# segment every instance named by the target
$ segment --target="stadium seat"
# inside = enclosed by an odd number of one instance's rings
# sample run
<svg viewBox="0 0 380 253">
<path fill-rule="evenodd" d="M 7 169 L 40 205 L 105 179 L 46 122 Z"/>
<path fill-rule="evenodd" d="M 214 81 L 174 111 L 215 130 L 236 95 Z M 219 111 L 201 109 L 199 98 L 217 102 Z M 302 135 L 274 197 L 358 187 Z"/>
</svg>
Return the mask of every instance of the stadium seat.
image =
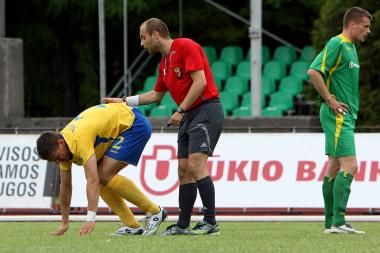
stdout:
<svg viewBox="0 0 380 253">
<path fill-rule="evenodd" d="M 241 77 L 245 79 L 243 80 L 249 81 L 251 78 L 251 68 L 250 61 L 242 61 L 237 65 L 236 74 L 236 75 Z"/>
<path fill-rule="evenodd" d="M 244 94 L 242 98 L 241 106 L 247 106 L 251 107 L 251 92 L 248 92 Z M 261 97 L 261 107 L 263 108 L 265 105 L 265 97 L 263 94 Z"/>
<path fill-rule="evenodd" d="M 262 63 L 263 65 L 269 61 L 270 61 L 270 51 L 268 47 L 266 46 L 262 46 Z M 251 49 L 249 49 L 246 56 L 246 60 L 249 61 L 250 61 L 251 57 Z"/>
<path fill-rule="evenodd" d="M 237 95 L 233 93 L 229 93 L 228 91 L 222 91 L 220 94 L 220 99 L 222 103 L 223 107 L 223 108 L 227 113 L 232 112 L 232 110 L 238 107 L 238 97 Z"/>
<path fill-rule="evenodd" d="M 284 77 L 286 73 L 286 69 L 284 64 L 282 62 L 276 61 L 270 61 L 264 65 L 263 75 L 264 73 L 264 75 L 272 80 L 277 81 Z"/>
<path fill-rule="evenodd" d="M 303 82 L 307 80 L 308 78 L 307 72 L 310 64 L 306 61 L 295 61 L 291 66 L 289 75 L 297 78 Z"/>
<path fill-rule="evenodd" d="M 285 46 L 280 46 L 276 48 L 274 54 L 274 60 L 279 61 L 285 64 L 286 65 L 288 65 L 292 63 L 297 60 L 297 55 L 295 49 L 291 47 Z"/>
<path fill-rule="evenodd" d="M 316 51 L 314 47 L 312 46 L 306 46 L 302 49 L 300 57 L 300 60 L 310 62 L 314 60 L 315 55 L 315 51 Z"/>
<path fill-rule="evenodd" d="M 220 76 L 217 76 L 213 75 L 214 81 L 218 89 L 218 91 L 221 91 L 222 89 L 222 80 Z"/>
<path fill-rule="evenodd" d="M 205 53 L 207 58 L 210 65 L 217 60 L 217 53 L 215 47 L 211 46 L 204 46 L 202 47 Z"/>
<path fill-rule="evenodd" d="M 149 91 L 153 90 L 153 89 L 155 85 L 157 80 L 157 76 L 150 76 L 146 78 L 144 83 L 143 90 L 145 91 Z"/>
<path fill-rule="evenodd" d="M 157 105 L 155 104 L 149 104 L 145 105 L 141 105 L 137 106 L 137 107 L 143 114 L 148 115 L 150 110 Z"/>
<path fill-rule="evenodd" d="M 293 95 L 294 96 L 303 92 L 303 85 L 301 81 L 297 78 L 292 76 L 288 76 L 281 79 L 279 87 L 279 91 L 283 91 L 288 93 Z"/>
<path fill-rule="evenodd" d="M 251 115 L 251 107 L 249 106 L 242 106 L 240 107 L 239 107 L 233 110 L 232 116 L 239 117 L 250 117 Z"/>
<path fill-rule="evenodd" d="M 225 88 L 224 90 L 229 92 L 237 94 L 239 96 L 243 94 L 248 91 L 248 84 L 246 80 L 239 76 L 232 76 L 228 78 L 226 82 Z"/>
<path fill-rule="evenodd" d="M 293 98 L 292 94 L 284 91 L 278 91 L 274 93 L 270 96 L 269 105 L 269 107 L 275 107 L 279 109 L 283 112 L 293 109 L 294 106 L 293 102 Z"/>
<path fill-rule="evenodd" d="M 212 72 L 214 76 L 216 76 L 222 80 L 225 80 L 232 75 L 232 67 L 228 62 L 222 61 L 215 61 L 211 66 Z"/>
<path fill-rule="evenodd" d="M 172 110 L 171 110 L 167 107 L 164 105 L 160 105 L 158 106 L 153 108 L 151 111 L 149 116 L 151 117 L 164 118 L 170 117 L 172 114 Z"/>
<path fill-rule="evenodd" d="M 227 62 L 234 66 L 236 66 L 243 58 L 243 51 L 241 47 L 239 46 L 227 46 L 223 48 L 220 55 L 220 60 L 226 61 Z"/>
<path fill-rule="evenodd" d="M 163 105 L 170 109 L 172 111 L 174 111 L 178 106 L 175 102 L 170 95 L 169 91 L 168 93 L 167 91 L 166 93 L 162 99 L 160 103 L 160 105 Z"/>
<path fill-rule="evenodd" d="M 264 109 L 263 108 L 261 116 L 266 117 L 281 117 L 282 115 L 282 110 L 276 107 L 268 107 Z"/>
<path fill-rule="evenodd" d="M 262 95 L 265 96 L 272 94 L 276 90 L 276 86 L 275 81 L 266 76 L 262 76 Z"/>
</svg>

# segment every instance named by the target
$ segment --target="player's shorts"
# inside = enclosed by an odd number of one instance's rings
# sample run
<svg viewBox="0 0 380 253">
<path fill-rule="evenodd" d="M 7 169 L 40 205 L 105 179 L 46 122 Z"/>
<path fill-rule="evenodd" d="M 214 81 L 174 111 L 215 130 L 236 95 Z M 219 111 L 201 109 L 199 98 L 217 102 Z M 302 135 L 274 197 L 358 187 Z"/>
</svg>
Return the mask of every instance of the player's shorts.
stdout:
<svg viewBox="0 0 380 253">
<path fill-rule="evenodd" d="M 188 111 L 184 114 L 184 118 L 180 126 L 178 136 L 178 149 L 177 158 L 187 158 L 189 154 L 201 152 L 206 153 L 210 156 L 212 155 L 222 130 L 224 121 L 224 113 L 220 101 L 216 99 L 214 100 L 208 100 Z"/>
<path fill-rule="evenodd" d="M 335 115 L 326 103 L 323 103 L 320 110 L 320 120 L 323 130 L 325 134 L 325 154 L 334 157 L 356 156 L 355 142 L 354 137 L 355 124 L 356 120 L 350 115 L 344 115 L 340 114 L 337 116 Z"/>
<path fill-rule="evenodd" d="M 135 119 L 133 123 L 132 127 L 120 134 L 113 142 L 104 155 L 113 159 L 120 161 L 136 166 L 138 163 L 146 144 L 150 138 L 152 131 L 151 125 L 149 121 L 136 107 L 132 109 L 135 115 Z"/>
</svg>

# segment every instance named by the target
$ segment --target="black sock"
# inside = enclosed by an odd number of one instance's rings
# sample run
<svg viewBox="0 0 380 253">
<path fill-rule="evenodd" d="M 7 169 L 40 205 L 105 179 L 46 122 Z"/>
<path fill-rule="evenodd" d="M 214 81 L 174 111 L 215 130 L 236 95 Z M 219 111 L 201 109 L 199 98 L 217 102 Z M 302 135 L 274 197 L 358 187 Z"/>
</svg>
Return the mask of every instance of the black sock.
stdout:
<svg viewBox="0 0 380 253">
<path fill-rule="evenodd" d="M 177 222 L 177 226 L 181 228 L 185 228 L 189 227 L 193 207 L 196 199 L 197 193 L 197 188 L 195 183 L 187 183 L 189 184 L 180 185 L 179 190 L 179 207 L 180 209 L 179 218 Z"/>
<path fill-rule="evenodd" d="M 208 176 L 196 182 L 197 187 L 199 191 L 201 199 L 203 204 L 204 216 L 204 221 L 206 221 L 211 224 L 216 224 L 215 213 L 215 190 L 213 182 L 210 176 Z"/>
</svg>

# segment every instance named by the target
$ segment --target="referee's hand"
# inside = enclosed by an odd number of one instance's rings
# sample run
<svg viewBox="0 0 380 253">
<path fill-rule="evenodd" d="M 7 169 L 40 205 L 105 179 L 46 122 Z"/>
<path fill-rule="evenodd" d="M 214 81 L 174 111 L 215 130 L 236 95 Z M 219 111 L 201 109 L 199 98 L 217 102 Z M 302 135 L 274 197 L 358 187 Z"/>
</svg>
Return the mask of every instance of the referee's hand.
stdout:
<svg viewBox="0 0 380 253">
<path fill-rule="evenodd" d="M 172 125 L 176 126 L 179 126 L 183 119 L 183 114 L 176 111 L 170 118 L 168 124 L 166 125 L 170 126 Z"/>
</svg>

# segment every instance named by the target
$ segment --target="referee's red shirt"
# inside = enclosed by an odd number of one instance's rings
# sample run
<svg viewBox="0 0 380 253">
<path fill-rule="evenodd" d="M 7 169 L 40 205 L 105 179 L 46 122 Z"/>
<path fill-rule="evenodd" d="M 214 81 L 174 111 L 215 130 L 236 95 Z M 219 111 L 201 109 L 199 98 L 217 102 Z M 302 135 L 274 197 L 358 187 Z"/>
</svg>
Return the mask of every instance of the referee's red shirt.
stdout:
<svg viewBox="0 0 380 253">
<path fill-rule="evenodd" d="M 159 68 L 159 74 L 154 90 L 158 92 L 162 92 L 169 91 L 174 101 L 179 105 L 180 105 L 186 96 L 193 82 L 189 72 L 204 70 L 206 79 L 206 86 L 202 94 L 188 109 L 192 108 L 206 100 L 220 97 L 206 56 L 201 46 L 197 43 L 190 39 L 184 38 L 174 39 L 168 55 L 165 55 L 161 60 Z"/>
</svg>

